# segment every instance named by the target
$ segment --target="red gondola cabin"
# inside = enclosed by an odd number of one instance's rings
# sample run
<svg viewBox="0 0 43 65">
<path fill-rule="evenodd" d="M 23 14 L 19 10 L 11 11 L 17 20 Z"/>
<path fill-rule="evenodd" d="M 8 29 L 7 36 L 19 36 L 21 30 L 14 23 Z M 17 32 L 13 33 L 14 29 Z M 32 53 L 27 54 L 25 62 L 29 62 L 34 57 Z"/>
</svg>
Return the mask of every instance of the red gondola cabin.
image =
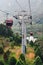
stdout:
<svg viewBox="0 0 43 65">
<path fill-rule="evenodd" d="M 11 19 L 7 20 L 6 21 L 6 26 L 11 27 L 12 27 L 13 23 L 13 20 L 9 20 Z"/>
</svg>

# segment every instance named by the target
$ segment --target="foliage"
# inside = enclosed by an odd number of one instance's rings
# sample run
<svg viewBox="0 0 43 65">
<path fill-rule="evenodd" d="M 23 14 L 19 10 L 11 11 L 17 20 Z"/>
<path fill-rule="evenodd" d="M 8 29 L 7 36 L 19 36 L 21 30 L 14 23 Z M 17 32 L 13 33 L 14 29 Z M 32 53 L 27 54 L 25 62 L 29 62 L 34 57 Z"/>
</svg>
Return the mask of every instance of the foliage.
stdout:
<svg viewBox="0 0 43 65">
<path fill-rule="evenodd" d="M 41 65 L 40 62 L 41 60 L 41 64 L 43 60 L 41 59 L 43 59 L 41 53 L 40 43 L 37 41 L 33 44 L 32 41 L 30 45 L 33 49 L 34 47 L 35 54 L 37 61 L 35 61 L 35 65 L 40 64 Z M 37 56 L 38 56 L 38 57 L 37 58 Z M 39 62 L 39 63 L 38 64 L 38 62 Z"/>
<path fill-rule="evenodd" d="M 9 37 L 10 41 L 10 42 L 15 41 L 15 45 L 20 45 L 21 43 L 21 39 L 22 37 L 18 34 L 13 34 L 13 32 L 11 28 L 9 28 L 5 25 L 4 24 L 0 24 L 0 36 Z"/>
<path fill-rule="evenodd" d="M 5 62 L 7 62 L 9 58 L 11 52 L 8 50 L 4 53 L 3 57 Z"/>
<path fill-rule="evenodd" d="M 9 64 L 12 65 L 16 65 L 17 60 L 13 57 L 11 57 Z"/>
<path fill-rule="evenodd" d="M 8 57 L 6 53 L 4 53 L 3 57 L 5 62 L 9 61 L 8 60 Z"/>
<path fill-rule="evenodd" d="M 20 61 L 19 61 L 15 64 L 17 65 L 21 65 Z"/>
<path fill-rule="evenodd" d="M 3 49 L 5 46 L 3 41 L 2 44 Z"/>
<path fill-rule="evenodd" d="M 12 55 L 10 56 L 11 58 L 9 58 L 10 52 L 8 49 L 4 54 L 3 58 L 4 58 L 4 60 L 5 62 L 8 61 L 8 59 L 10 59 L 10 61 L 8 62 L 8 65 L 42 65 L 42 57 L 41 57 L 41 50 L 40 50 L 40 46 L 38 42 L 33 43 L 32 41 L 31 44 L 29 44 L 29 48 L 28 48 L 29 52 L 26 55 L 28 55 L 27 57 L 24 54 L 21 54 L 17 62 L 16 58 L 12 57 Z M 13 39 L 14 41 L 12 41 L 12 39 L 11 40 L 12 42 L 11 43 L 12 44 L 12 48 L 13 48 L 13 47 L 16 41 Z M 31 60 L 31 59 L 29 59 L 30 56 L 33 56 L 35 54 L 35 56 L 34 59 Z M 17 39 L 15 34 L 15 38 Z M 26 60 L 28 56 L 28 60 Z M 16 43 L 18 45 L 19 42 L 18 43 Z M 7 65 L 7 63 L 5 65 Z M 29 50 L 32 49 L 32 50 Z M 29 48 L 31 48 L 29 49 Z M 15 55 L 13 54 L 13 55 Z M 30 61 L 28 62 L 28 61 Z M 19 36 L 19 35 L 18 35 Z M 15 41 L 15 42 L 14 41 Z M 12 49 L 13 50 L 13 49 Z M 26 58 L 25 57 L 26 57 Z M 2 61 L 3 61 L 3 60 Z"/>
<path fill-rule="evenodd" d="M 23 63 L 22 60 L 19 60 L 16 64 L 17 65 L 25 65 L 24 61 Z"/>
<path fill-rule="evenodd" d="M 8 56 L 8 58 L 11 52 L 8 50 L 7 49 L 6 53 Z"/>
<path fill-rule="evenodd" d="M 0 60 L 0 65 L 4 65 L 5 64 L 1 61 Z"/>
<path fill-rule="evenodd" d="M 40 57 L 38 55 L 35 59 L 35 63 L 34 61 L 35 65 L 42 65 L 42 61 Z"/>
<path fill-rule="evenodd" d="M 12 32 L 11 28 L 9 28 L 5 25 L 4 24 L 0 24 L 0 35 L 6 37 L 8 37 L 13 36 L 13 32 Z"/>
<path fill-rule="evenodd" d="M 40 56 L 42 60 L 43 63 L 43 33 L 38 39 L 39 45 L 40 43 L 40 47 L 41 53 L 40 51 L 41 56 Z"/>
<path fill-rule="evenodd" d="M 0 48 L 0 54 L 3 54 L 4 52 L 3 48 L 1 46 Z"/>
<path fill-rule="evenodd" d="M 14 41 L 13 40 L 13 37 L 8 37 L 10 38 L 10 42 Z"/>
<path fill-rule="evenodd" d="M 25 58 L 24 54 L 21 54 L 19 58 L 20 59 L 25 62 Z"/>
<path fill-rule="evenodd" d="M 16 34 L 16 36 L 15 34 L 13 38 L 15 42 L 15 45 L 21 45 L 21 38 L 22 38 L 19 34 Z"/>
<path fill-rule="evenodd" d="M 15 43 L 14 45 L 14 41 L 12 42 L 11 43 L 11 47 L 13 50 Z"/>
<path fill-rule="evenodd" d="M 17 63 L 15 64 L 18 65 L 26 65 L 26 62 L 24 54 L 21 54 Z"/>
<path fill-rule="evenodd" d="M 41 56 L 41 52 L 39 47 L 37 47 L 35 51 L 36 55 L 37 57 L 37 55 Z"/>
<path fill-rule="evenodd" d="M 33 41 L 30 41 L 30 44 L 33 48 L 34 44 Z"/>
<path fill-rule="evenodd" d="M 37 57 L 38 55 L 41 59 L 43 63 L 43 57 L 42 52 L 43 54 L 42 50 L 42 46 L 41 48 L 40 43 L 36 43 L 38 44 L 35 44 L 35 49 L 34 49 Z"/>
<path fill-rule="evenodd" d="M 31 48 L 32 46 L 36 55 L 37 56 L 41 56 L 41 52 L 39 42 L 37 42 L 37 41 L 33 43 L 31 40 L 30 44 Z"/>
</svg>

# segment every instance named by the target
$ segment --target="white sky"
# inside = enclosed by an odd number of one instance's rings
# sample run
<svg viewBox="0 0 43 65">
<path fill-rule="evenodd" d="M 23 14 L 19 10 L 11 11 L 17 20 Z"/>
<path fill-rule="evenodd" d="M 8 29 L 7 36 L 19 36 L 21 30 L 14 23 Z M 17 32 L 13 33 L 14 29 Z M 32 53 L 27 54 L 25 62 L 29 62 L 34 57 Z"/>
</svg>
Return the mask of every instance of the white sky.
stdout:
<svg viewBox="0 0 43 65">
<path fill-rule="evenodd" d="M 2 10 L 8 12 L 8 11 L 12 13 L 13 15 L 15 10 L 16 11 L 21 10 L 16 1 L 16 0 L 5 0 L 0 0 L 0 10 Z M 42 13 L 43 13 L 43 0 L 30 0 L 31 2 L 31 7 L 32 15 L 36 15 Z M 28 4 L 28 0 L 17 0 L 18 1 L 20 4 L 22 8 L 22 9 L 26 10 L 30 10 L 29 9 L 28 5 L 29 6 Z M 4 19 L 5 21 L 5 15 L 6 17 L 5 13 L 0 12 L 0 21 L 1 23 Z"/>
</svg>

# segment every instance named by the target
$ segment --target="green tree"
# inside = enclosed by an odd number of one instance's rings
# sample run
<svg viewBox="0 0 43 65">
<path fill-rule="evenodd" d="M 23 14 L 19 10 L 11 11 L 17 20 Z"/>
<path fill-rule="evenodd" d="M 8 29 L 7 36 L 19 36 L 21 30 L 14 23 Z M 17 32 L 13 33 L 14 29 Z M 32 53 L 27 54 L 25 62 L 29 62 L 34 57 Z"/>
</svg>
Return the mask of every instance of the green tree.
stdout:
<svg viewBox="0 0 43 65">
<path fill-rule="evenodd" d="M 4 65 L 5 64 L 1 61 L 0 60 L 0 65 Z"/>
<path fill-rule="evenodd" d="M 16 65 L 17 60 L 15 59 L 17 58 L 11 57 L 9 64 L 10 65 Z"/>
<path fill-rule="evenodd" d="M 12 37 L 13 36 L 13 32 L 12 32 L 11 28 L 9 28 L 5 25 L 4 24 L 0 24 L 0 35 L 6 37 L 10 37 L 11 36 Z"/>
<path fill-rule="evenodd" d="M 14 38 L 13 38 L 16 44 L 14 45 L 20 45 L 21 43 L 22 37 L 18 34 L 14 35 Z"/>
</svg>

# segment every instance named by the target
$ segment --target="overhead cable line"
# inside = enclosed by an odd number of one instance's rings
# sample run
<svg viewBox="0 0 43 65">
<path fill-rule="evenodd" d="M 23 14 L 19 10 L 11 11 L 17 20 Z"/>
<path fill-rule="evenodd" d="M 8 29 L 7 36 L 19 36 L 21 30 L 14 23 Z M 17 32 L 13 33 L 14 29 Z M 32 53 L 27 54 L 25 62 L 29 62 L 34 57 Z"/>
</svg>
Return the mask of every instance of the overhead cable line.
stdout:
<svg viewBox="0 0 43 65">
<path fill-rule="evenodd" d="M 6 14 L 11 14 L 9 13 L 8 13 L 2 10 L 0 10 L 2 12 Z"/>
<path fill-rule="evenodd" d="M 30 0 L 28 0 L 29 10 L 30 16 L 31 14 L 31 7 Z"/>
<path fill-rule="evenodd" d="M 31 21 L 30 23 L 32 26 L 32 18 L 31 7 L 30 0 L 28 0 L 29 9 L 29 13 Z"/>
<path fill-rule="evenodd" d="M 20 8 L 21 10 L 22 8 L 22 7 L 18 1 L 16 0 L 15 0 L 18 5 Z"/>
</svg>

